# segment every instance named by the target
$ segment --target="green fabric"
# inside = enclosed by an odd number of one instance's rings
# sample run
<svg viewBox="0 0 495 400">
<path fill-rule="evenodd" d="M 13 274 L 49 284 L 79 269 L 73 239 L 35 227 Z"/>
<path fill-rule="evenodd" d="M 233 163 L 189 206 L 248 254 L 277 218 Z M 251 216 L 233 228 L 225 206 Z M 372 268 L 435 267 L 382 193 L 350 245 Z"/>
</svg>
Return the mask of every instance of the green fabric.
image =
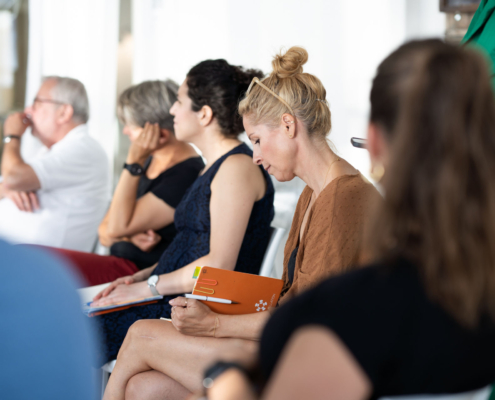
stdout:
<svg viewBox="0 0 495 400">
<path fill-rule="evenodd" d="M 490 395 L 488 400 L 495 400 L 495 385 L 492 385 L 492 387 Z"/>
<path fill-rule="evenodd" d="M 471 22 L 467 32 L 462 41 L 464 43 L 473 44 L 478 48 L 483 49 L 491 61 L 492 75 L 492 84 L 495 89 L 495 0 L 482 0 Z"/>
</svg>

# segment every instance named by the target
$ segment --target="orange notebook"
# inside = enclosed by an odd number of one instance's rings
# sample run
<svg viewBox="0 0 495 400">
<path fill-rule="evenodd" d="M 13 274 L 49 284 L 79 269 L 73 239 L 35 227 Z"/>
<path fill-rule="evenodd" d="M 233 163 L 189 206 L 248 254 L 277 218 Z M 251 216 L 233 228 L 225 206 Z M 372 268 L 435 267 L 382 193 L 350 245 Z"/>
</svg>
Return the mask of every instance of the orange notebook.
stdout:
<svg viewBox="0 0 495 400">
<path fill-rule="evenodd" d="M 193 278 L 197 278 L 192 294 L 196 295 L 214 297 L 230 300 L 238 304 L 224 304 L 208 301 L 202 301 L 213 311 L 222 314 L 247 314 L 265 311 L 270 307 L 276 306 L 283 286 L 283 280 L 244 273 L 204 266 L 196 268 Z"/>
</svg>

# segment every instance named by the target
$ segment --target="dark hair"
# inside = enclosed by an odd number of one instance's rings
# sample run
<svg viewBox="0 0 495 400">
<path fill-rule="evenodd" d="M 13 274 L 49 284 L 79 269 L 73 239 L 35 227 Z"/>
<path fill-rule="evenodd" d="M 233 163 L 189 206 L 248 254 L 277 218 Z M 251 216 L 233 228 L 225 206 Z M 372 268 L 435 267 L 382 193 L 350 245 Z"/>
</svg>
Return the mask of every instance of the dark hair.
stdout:
<svg viewBox="0 0 495 400">
<path fill-rule="evenodd" d="M 117 108 L 117 115 L 123 124 L 131 123 L 144 128 L 145 122 L 158 123 L 160 128 L 169 130 L 172 133 L 174 133 L 173 117 L 170 113 L 170 109 L 177 99 L 178 86 L 173 80 L 160 81 L 146 81 L 128 88 L 119 96 Z"/>
<path fill-rule="evenodd" d="M 212 110 L 214 118 L 217 120 L 223 134 L 227 137 L 236 137 L 244 131 L 242 119 L 237 110 L 238 104 L 240 100 L 248 89 L 249 85 L 254 77 L 262 78 L 263 74 L 260 70 L 248 69 L 247 70 L 240 66 L 234 66 L 222 59 L 216 60 L 207 60 L 200 63 L 193 67 L 187 75 L 188 95 L 192 101 L 192 107 L 193 111 L 198 111 L 205 105 L 209 106 Z"/>
<path fill-rule="evenodd" d="M 383 61 L 378 68 L 371 92 L 371 121 L 381 125 L 391 148 L 389 163 L 382 181 L 386 196 L 376 216 L 374 228 L 368 238 L 368 250 L 376 257 L 385 258 L 393 254 L 401 254 L 412 260 L 418 268 L 430 298 L 439 304 L 461 323 L 467 326 L 475 326 L 485 312 L 495 320 L 495 181 L 495 102 L 486 61 L 474 50 L 446 44 L 436 40 L 410 42 L 402 46 Z"/>
</svg>

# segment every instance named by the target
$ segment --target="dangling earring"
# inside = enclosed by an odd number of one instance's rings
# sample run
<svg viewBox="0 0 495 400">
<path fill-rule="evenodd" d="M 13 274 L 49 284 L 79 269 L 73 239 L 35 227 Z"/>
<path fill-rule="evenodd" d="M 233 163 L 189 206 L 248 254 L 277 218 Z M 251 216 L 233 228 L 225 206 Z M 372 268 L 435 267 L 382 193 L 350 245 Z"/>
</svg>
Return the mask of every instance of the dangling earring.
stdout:
<svg viewBox="0 0 495 400">
<path fill-rule="evenodd" d="M 380 163 L 378 164 L 372 165 L 370 172 L 370 176 L 375 182 L 379 182 L 382 178 L 385 172 L 385 170 L 384 166 Z"/>
</svg>

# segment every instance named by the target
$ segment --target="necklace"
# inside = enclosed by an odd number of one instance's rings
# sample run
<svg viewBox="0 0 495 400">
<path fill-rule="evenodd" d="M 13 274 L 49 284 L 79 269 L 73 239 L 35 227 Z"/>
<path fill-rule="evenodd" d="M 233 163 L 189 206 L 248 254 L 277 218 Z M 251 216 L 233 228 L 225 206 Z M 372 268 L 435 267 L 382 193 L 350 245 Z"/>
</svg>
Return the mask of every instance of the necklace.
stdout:
<svg viewBox="0 0 495 400">
<path fill-rule="evenodd" d="M 335 162 L 341 161 L 340 160 L 340 158 L 335 159 L 337 160 L 332 161 L 327 170 L 323 184 L 320 189 L 320 193 L 321 193 L 325 186 L 327 178 L 331 168 Z M 316 200 L 316 196 L 314 191 L 313 190 L 314 200 Z"/>
</svg>

